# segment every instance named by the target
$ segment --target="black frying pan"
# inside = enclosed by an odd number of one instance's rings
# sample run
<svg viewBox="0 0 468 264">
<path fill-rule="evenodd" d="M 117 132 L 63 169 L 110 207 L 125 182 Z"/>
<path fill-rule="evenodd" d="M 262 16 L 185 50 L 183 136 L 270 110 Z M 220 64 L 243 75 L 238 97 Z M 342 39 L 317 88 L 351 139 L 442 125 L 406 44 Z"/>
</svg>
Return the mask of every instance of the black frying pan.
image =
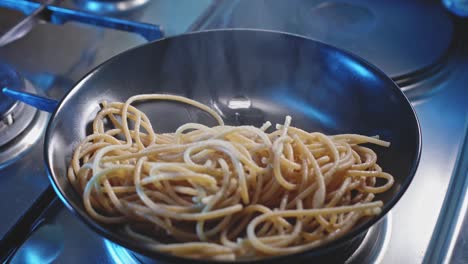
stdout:
<svg viewBox="0 0 468 264">
<path fill-rule="evenodd" d="M 376 135 L 392 143 L 391 148 L 371 147 L 377 152 L 380 166 L 395 176 L 395 183 L 392 189 L 378 196 L 385 204 L 382 214 L 357 226 L 353 230 L 337 240 L 307 252 L 259 260 L 270 262 L 288 259 L 294 262 L 304 255 L 310 260 L 330 256 L 337 256 L 336 251 L 352 251 L 368 229 L 386 215 L 407 189 L 415 173 L 420 158 L 421 146 L 420 128 L 414 110 L 400 89 L 382 72 L 360 58 L 319 42 L 299 36 L 269 31 L 243 30 L 217 30 L 186 34 L 159 40 L 127 51 L 109 60 L 92 71 L 74 86 L 62 100 L 52 115 L 46 132 L 44 154 L 51 182 L 62 202 L 93 230 L 108 239 L 149 258 L 161 260 L 196 262 L 150 250 L 145 243 L 134 241 L 123 235 L 113 226 L 99 224 L 87 215 L 83 207 L 81 198 L 74 190 L 66 177 L 66 173 L 74 147 L 85 137 L 88 126 L 99 109 L 99 103 L 102 99 L 124 101 L 132 95 L 146 93 L 166 93 L 186 96 L 211 106 L 221 114 L 227 123 L 232 125 L 251 124 L 259 126 L 268 119 L 274 123 L 282 123 L 286 114 L 293 116 L 293 125 L 306 130 L 323 132 L 328 134 L 353 133 Z M 211 125 L 215 124 L 208 116 L 192 108 L 173 103 L 159 102 L 151 105 L 143 103 L 138 106 L 148 114 L 157 132 L 169 132 L 187 122 L 198 122 Z"/>
</svg>

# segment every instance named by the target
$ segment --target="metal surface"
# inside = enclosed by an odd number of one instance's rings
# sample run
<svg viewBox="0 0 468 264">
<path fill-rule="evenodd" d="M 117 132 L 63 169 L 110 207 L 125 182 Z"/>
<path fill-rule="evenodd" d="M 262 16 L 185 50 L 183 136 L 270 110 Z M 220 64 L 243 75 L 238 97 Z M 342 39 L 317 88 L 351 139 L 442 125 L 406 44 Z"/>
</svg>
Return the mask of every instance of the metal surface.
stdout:
<svg viewBox="0 0 468 264">
<path fill-rule="evenodd" d="M 15 103 L 12 110 L 8 114 L 6 118 L 12 118 L 6 123 L 4 122 L 0 123 L 0 169 L 10 164 L 18 159 L 30 149 L 34 144 L 40 140 L 47 124 L 48 114 L 38 111 L 34 108 L 23 103 Z M 20 91 L 24 91 L 32 93 L 37 92 L 30 82 L 26 80 L 22 80 L 23 85 L 21 86 Z"/>
<path fill-rule="evenodd" d="M 36 112 L 36 109 L 27 106 L 23 103 L 17 102 L 12 110 L 8 114 L 4 116 L 0 123 L 0 148 L 4 147 L 11 141 L 22 133 L 30 124 L 33 119 Z"/>
<path fill-rule="evenodd" d="M 352 52 L 371 62 L 393 78 L 398 78 L 438 64 L 440 59 L 445 56 L 451 42 L 453 30 L 452 22 L 448 14 L 440 5 L 440 1 L 416 1 L 401 0 L 395 1 L 349 0 L 339 1 L 317 0 L 312 1 L 296 0 L 287 1 L 277 0 L 261 0 L 255 1 L 241 0 L 217 1 L 215 10 L 198 23 L 195 28 L 211 29 L 216 28 L 254 28 L 275 30 L 289 32 L 310 37 Z M 437 31 L 437 37 L 433 36 Z"/>
<path fill-rule="evenodd" d="M 37 143 L 40 140 L 47 122 L 48 114 L 37 111 L 32 117 L 33 117 L 31 124 L 25 128 L 25 132 L 20 134 L 16 138 L 0 148 L 0 169 L 2 169 L 18 159 L 19 159 L 31 149 L 33 145 Z M 11 216 L 7 216 L 5 220 L 4 225 Z M 6 192 L 1 195 L 5 195 L 11 192 Z"/>
<path fill-rule="evenodd" d="M 171 0 L 152 0 L 139 8 L 133 9 L 125 12 L 105 13 L 109 16 L 128 19 L 153 24 L 160 24 L 164 30 L 165 36 L 169 36 L 183 33 L 188 31 L 190 27 L 196 20 L 200 18 L 203 13 L 209 12 L 216 1 L 210 0 L 199 0 L 195 1 L 191 0 L 179 0 L 175 1 Z M 62 0 L 59 5 L 66 8 L 77 9 L 83 9 L 83 6 L 79 5 L 76 0 Z"/>
<path fill-rule="evenodd" d="M 409 253 L 402 256 L 397 253 L 403 250 L 415 253 L 414 258 L 421 262 L 425 252 L 432 252 L 426 248 L 431 240 L 431 235 L 438 217 L 445 218 L 444 214 L 439 215 L 439 211 L 442 207 L 442 202 L 447 190 L 448 183 L 457 165 L 456 153 L 459 149 L 462 142 L 461 138 L 466 132 L 462 126 L 465 113 L 461 112 L 452 112 L 458 107 L 460 111 L 460 98 L 453 98 L 453 101 L 439 100 L 431 100 L 431 103 L 442 103 L 431 109 L 433 120 L 422 122 L 423 126 L 433 126 L 424 138 L 434 141 L 428 143 L 428 150 L 423 152 L 421 164 L 425 164 L 420 170 L 419 175 L 416 176 L 415 181 L 421 190 L 409 190 L 407 197 L 402 199 L 408 204 L 408 208 L 400 208 L 396 207 L 397 212 L 408 217 L 406 221 L 401 221 L 401 225 L 405 225 L 404 232 L 397 232 L 395 240 L 403 242 L 399 245 L 393 243 L 389 255 L 393 256 L 394 260 L 411 258 Z M 431 118 L 429 114 L 422 118 Z M 460 97 L 460 93 L 452 95 Z M 418 207 L 418 211 L 413 209 Z M 435 126 L 433 122 L 437 122 Z M 446 239 L 454 239 L 450 237 Z"/>
<path fill-rule="evenodd" d="M 48 4 L 54 1 L 46 1 L 39 5 L 36 10 L 35 10 L 21 21 L 13 27 L 8 31 L 0 36 L 0 47 L 12 42 L 22 37 L 31 31 L 33 27 L 39 23 L 38 15 L 45 9 L 47 4 Z"/>
<path fill-rule="evenodd" d="M 440 218 L 435 229 L 429 249 L 430 254 L 425 256 L 425 263 L 466 263 L 468 260 L 468 174 L 468 134 L 465 134 L 465 138 L 463 146 L 458 156 L 458 164 L 456 169 L 453 174 L 444 203 Z M 465 132 L 468 128 L 468 118 L 466 121 Z"/>
<path fill-rule="evenodd" d="M 161 38 L 163 35 L 162 29 L 157 25 L 143 23 L 116 18 L 87 13 L 76 10 L 67 9 L 58 6 L 42 4 L 25 0 L 3 0 L 0 5 L 1 6 L 17 10 L 30 15 L 14 27 L 0 38 L 0 46 L 3 46 L 26 35 L 39 21 L 48 22 L 55 24 L 63 24 L 69 22 L 78 22 L 103 27 L 126 31 L 139 34 L 147 40 L 155 40 Z"/>
<path fill-rule="evenodd" d="M 36 112 L 34 108 L 26 106 L 13 98 L 9 97 L 2 93 L 0 93 L 0 148 L 2 152 L 0 155 L 0 165 L 15 157 L 5 153 L 6 149 L 16 147 L 14 144 L 9 144 L 13 139 L 21 134 L 30 124 L 33 119 Z M 21 93 L 24 92 L 37 92 L 31 84 L 30 82 L 26 81 L 15 71 L 10 66 L 0 63 L 0 87 L 10 87 Z"/>
<path fill-rule="evenodd" d="M 383 263 L 421 263 L 425 257 L 435 253 L 433 248 L 429 247 L 430 242 L 440 239 L 432 236 L 438 219 L 442 219 L 451 216 L 441 213 L 445 196 L 451 194 L 447 187 L 460 163 L 457 157 L 463 145 L 463 139 L 467 132 L 465 126 L 468 116 L 468 108 L 465 84 L 468 82 L 468 51 L 465 43 L 463 49 L 456 53 L 451 63 L 447 66 L 450 73 L 444 81 L 432 85 L 431 92 L 422 97 L 415 98 L 413 102 L 421 124 L 423 139 L 423 148 L 420 165 L 412 184 L 397 206 L 391 211 L 395 214 L 394 223 L 394 228 L 392 232 L 392 240 L 387 250 Z M 454 237 L 446 237 L 451 241 Z M 443 251 L 437 253 L 446 254 Z M 464 37 L 462 44 L 466 41 Z"/>
<path fill-rule="evenodd" d="M 60 226 L 52 225 L 43 225 L 31 235 L 28 239 L 18 250 L 14 256 L 9 263 L 13 264 L 34 263 L 38 262 L 43 263 L 51 263 L 60 253 L 63 246 L 63 233 Z"/>
<path fill-rule="evenodd" d="M 466 262 L 468 259 L 468 190 L 468 135 L 468 128 L 467 130 L 467 134 L 465 134 L 464 150 L 460 153 L 459 160 L 459 164 L 457 174 L 458 178 L 464 178 L 465 180 L 463 187 L 464 187 L 464 192 L 461 192 L 460 199 L 458 203 L 458 211 L 457 216 L 452 219 L 456 219 L 454 223 L 453 233 L 448 233 L 447 236 L 453 238 L 451 243 L 449 244 L 450 254 L 447 254 L 445 260 L 447 262 L 459 264 Z"/>
<path fill-rule="evenodd" d="M 49 185 L 45 169 L 42 165 L 42 148 L 43 141 L 41 137 L 33 146 L 28 146 L 28 151 L 21 157 L 13 163 L 8 166 L 1 168 L 0 179 L 0 196 L 3 202 L 0 203 L 0 208 L 8 213 L 3 214 L 0 226 L 0 237 L 3 239 L 6 234 L 11 228 L 31 206 L 44 189 L 45 190 Z M 36 135 L 40 136 L 42 131 L 34 131 Z M 48 114 L 42 113 L 46 118 Z M 23 230 L 28 233 L 31 230 Z"/>
<path fill-rule="evenodd" d="M 229 124 L 250 124 L 258 126 L 268 120 L 278 124 L 287 113 L 294 117 L 293 125 L 309 131 L 321 131 L 329 134 L 356 133 L 367 135 L 379 135 L 384 139 L 392 142 L 392 147 L 387 149 L 375 148 L 379 156 L 379 164 L 395 177 L 394 188 L 376 196 L 384 202 L 382 214 L 364 223 L 330 244 L 308 251 L 308 257 L 325 255 L 329 250 L 342 248 L 345 242 L 350 241 L 366 230 L 390 210 L 408 187 L 418 165 L 420 152 L 420 135 L 418 122 L 411 106 L 399 88 L 381 72 L 358 58 L 321 43 L 297 36 L 265 31 L 239 30 L 222 30 L 188 34 L 151 43 L 128 51 L 110 60 L 85 77 L 68 93 L 52 116 L 46 133 L 45 156 L 51 181 L 63 202 L 93 229 L 105 237 L 139 253 L 158 258 L 181 260 L 152 250 L 149 245 L 122 235 L 117 229 L 97 223 L 85 211 L 80 197 L 74 190 L 66 177 L 66 173 L 74 145 L 86 136 L 86 128 L 99 109 L 99 102 L 104 99 L 122 101 L 135 94 L 156 93 L 168 93 L 186 96 L 207 104 L 218 110 Z M 186 122 L 197 122 L 209 125 L 214 123 L 207 115 L 189 108 L 163 102 L 155 105 L 141 104 L 139 108 L 146 113 L 159 132 L 170 132 Z M 228 108 L 228 100 L 240 96 L 251 99 L 252 105 L 247 113 Z M 159 118 L 170 114 L 170 119 Z"/>
</svg>

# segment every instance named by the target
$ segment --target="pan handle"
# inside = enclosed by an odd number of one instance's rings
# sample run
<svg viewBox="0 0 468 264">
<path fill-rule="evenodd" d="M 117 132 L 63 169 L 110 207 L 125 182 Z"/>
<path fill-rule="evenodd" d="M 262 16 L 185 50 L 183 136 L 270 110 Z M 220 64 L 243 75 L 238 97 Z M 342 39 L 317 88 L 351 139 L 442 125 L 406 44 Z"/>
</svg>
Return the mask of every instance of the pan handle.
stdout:
<svg viewBox="0 0 468 264">
<path fill-rule="evenodd" d="M 45 111 L 50 113 L 54 112 L 57 107 L 59 102 L 55 100 L 49 98 L 43 97 L 37 95 L 8 88 L 9 87 L 3 87 L 2 90 L 3 94 L 11 98 L 22 102 L 38 109 L 42 111 Z"/>
</svg>

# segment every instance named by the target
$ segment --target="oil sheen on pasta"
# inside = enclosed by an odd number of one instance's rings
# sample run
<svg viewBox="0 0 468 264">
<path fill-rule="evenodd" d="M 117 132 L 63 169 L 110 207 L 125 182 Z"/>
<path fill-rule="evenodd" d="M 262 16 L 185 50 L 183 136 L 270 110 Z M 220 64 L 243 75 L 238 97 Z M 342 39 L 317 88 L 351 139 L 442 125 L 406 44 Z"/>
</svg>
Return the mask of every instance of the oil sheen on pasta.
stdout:
<svg viewBox="0 0 468 264">
<path fill-rule="evenodd" d="M 124 102 L 102 102 L 102 108 L 93 121 L 93 131 L 76 147 L 68 173 L 69 180 L 82 196 L 86 211 L 96 221 L 106 224 L 116 224 L 132 239 L 144 241 L 159 251 L 186 257 L 229 260 L 254 258 L 292 253 L 313 248 L 336 238 L 351 230 L 357 222 L 380 213 L 383 203 L 374 200 L 375 194 L 387 191 L 394 183 L 393 177 L 378 166 L 376 152 L 359 144 L 368 143 L 389 147 L 389 143 L 374 137 L 351 134 L 329 136 L 315 132 L 308 132 L 292 126 L 291 117 L 287 116 L 284 123 L 272 129 L 270 121 L 260 127 L 224 125 L 222 118 L 207 106 L 184 97 L 160 94 L 135 95 Z M 147 116 L 131 104 L 143 100 L 169 100 L 192 105 L 210 113 L 218 122 L 219 126 L 211 127 L 195 123 L 183 124 L 174 133 L 156 134 Z"/>
</svg>

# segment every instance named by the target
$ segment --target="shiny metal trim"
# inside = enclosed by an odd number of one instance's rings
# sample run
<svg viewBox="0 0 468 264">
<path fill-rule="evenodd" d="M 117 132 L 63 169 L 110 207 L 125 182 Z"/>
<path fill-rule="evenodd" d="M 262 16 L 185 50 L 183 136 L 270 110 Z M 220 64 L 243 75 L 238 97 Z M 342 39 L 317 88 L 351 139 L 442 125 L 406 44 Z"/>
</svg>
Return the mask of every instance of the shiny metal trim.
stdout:
<svg viewBox="0 0 468 264">
<path fill-rule="evenodd" d="M 447 190 L 447 196 L 445 197 L 441 212 L 432 236 L 431 241 L 427 250 L 428 254 L 426 255 L 423 263 L 450 263 L 453 255 L 455 246 L 462 228 L 468 228 L 463 226 L 464 218 L 468 216 L 468 141 L 468 117 L 465 123 L 465 136 L 457 158 L 456 166 Z"/>
</svg>

